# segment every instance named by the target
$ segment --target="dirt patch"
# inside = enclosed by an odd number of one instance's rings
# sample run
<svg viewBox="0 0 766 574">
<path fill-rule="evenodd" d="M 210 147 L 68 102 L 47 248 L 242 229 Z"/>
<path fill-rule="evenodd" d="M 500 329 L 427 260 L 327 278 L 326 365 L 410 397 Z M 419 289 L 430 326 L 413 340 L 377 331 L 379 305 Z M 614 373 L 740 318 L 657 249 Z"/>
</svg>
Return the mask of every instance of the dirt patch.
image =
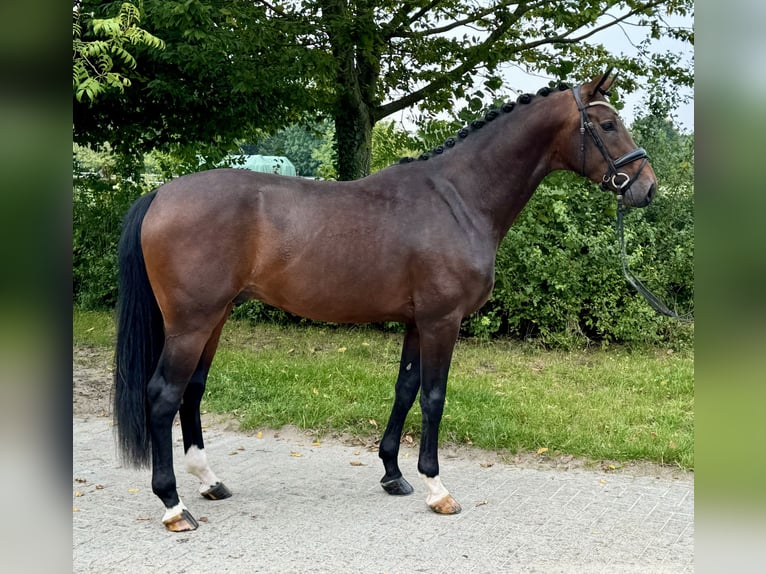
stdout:
<svg viewBox="0 0 766 574">
<path fill-rule="evenodd" d="M 466 445 L 445 444 L 440 447 L 440 459 L 446 462 L 451 458 L 474 460 L 480 466 L 491 466 L 497 464 L 511 465 L 530 469 L 572 471 L 580 470 L 599 471 L 609 474 L 625 474 L 633 476 L 653 476 L 666 479 L 693 480 L 693 473 L 676 467 L 641 461 L 623 462 L 577 458 L 570 455 L 530 452 L 515 454 L 503 451 L 489 451 Z M 87 347 L 74 347 L 73 352 L 73 415 L 78 416 L 112 417 L 111 397 L 113 380 L 112 352 L 103 348 Z M 238 432 L 257 433 L 258 430 L 241 431 L 237 417 L 227 414 L 203 413 L 202 418 L 203 426 Z M 377 443 L 374 438 L 337 433 L 323 434 L 321 438 L 322 442 L 335 442 L 377 451 Z M 260 429 L 260 432 L 279 433 L 283 438 L 298 442 L 315 440 L 316 434 L 312 431 L 289 426 L 281 429 Z M 402 452 L 408 450 L 416 457 L 419 447 L 417 439 L 407 436 L 402 439 Z"/>
<path fill-rule="evenodd" d="M 106 417 L 111 416 L 111 396 L 113 380 L 112 361 L 112 352 L 103 348 L 87 347 L 74 347 L 73 352 L 73 414 L 80 416 L 97 416 Z"/>
</svg>

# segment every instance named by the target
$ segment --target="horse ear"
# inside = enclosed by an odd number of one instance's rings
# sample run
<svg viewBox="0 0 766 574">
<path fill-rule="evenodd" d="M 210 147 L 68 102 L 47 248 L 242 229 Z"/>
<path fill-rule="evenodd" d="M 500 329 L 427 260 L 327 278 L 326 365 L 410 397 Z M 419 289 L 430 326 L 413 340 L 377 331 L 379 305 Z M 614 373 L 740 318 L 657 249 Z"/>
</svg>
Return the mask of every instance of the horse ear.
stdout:
<svg viewBox="0 0 766 574">
<path fill-rule="evenodd" d="M 619 72 L 610 77 L 613 67 L 609 67 L 600 79 L 594 78 L 590 83 L 589 95 L 592 99 L 598 92 L 605 96 L 609 95 L 610 88 L 614 85 L 615 81 L 619 74 Z"/>
</svg>

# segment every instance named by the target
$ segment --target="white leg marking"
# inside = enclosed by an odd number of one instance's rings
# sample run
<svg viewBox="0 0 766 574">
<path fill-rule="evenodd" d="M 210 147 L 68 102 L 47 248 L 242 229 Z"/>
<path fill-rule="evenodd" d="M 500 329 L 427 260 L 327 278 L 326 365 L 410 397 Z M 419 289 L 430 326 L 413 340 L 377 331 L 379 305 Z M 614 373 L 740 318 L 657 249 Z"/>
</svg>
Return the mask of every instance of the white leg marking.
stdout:
<svg viewBox="0 0 766 574">
<path fill-rule="evenodd" d="M 195 446 L 191 446 L 185 455 L 185 463 L 187 471 L 198 478 L 201 484 L 198 492 L 203 493 L 207 491 L 213 486 L 219 482 L 219 480 L 210 468 L 208 464 L 205 451 Z"/>
<path fill-rule="evenodd" d="M 432 506 L 437 503 L 445 497 L 450 495 L 449 493 L 442 483 L 438 475 L 432 478 L 430 478 L 420 473 L 419 475 L 425 484 L 429 493 L 426 501 L 429 506 Z"/>
<path fill-rule="evenodd" d="M 186 508 L 182 501 L 179 500 L 179 503 L 173 507 L 166 509 L 161 522 L 165 523 L 181 515 L 181 514 Z"/>
</svg>

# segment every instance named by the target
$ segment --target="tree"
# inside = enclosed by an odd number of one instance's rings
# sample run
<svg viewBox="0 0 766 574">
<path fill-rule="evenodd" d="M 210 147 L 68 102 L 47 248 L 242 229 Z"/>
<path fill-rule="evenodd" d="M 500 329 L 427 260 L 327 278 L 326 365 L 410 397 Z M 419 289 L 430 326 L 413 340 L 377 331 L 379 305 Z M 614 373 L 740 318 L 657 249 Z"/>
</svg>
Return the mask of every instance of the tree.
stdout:
<svg viewBox="0 0 766 574">
<path fill-rule="evenodd" d="M 98 145 L 108 141 L 115 153 L 134 159 L 134 165 L 140 164 L 145 153 L 156 149 L 171 152 L 185 161 L 185 170 L 199 170 L 201 156 L 209 167 L 220 161 L 240 141 L 254 139 L 261 130 L 274 131 L 302 119 L 303 111 L 314 106 L 306 105 L 308 80 L 305 72 L 311 61 L 297 58 L 294 43 L 295 32 L 290 24 L 277 25 L 266 18 L 264 7 L 255 2 L 226 2 L 219 0 L 143 0 L 144 26 L 150 33 L 164 40 L 167 49 L 160 52 L 137 45 L 133 54 L 138 64 L 128 90 L 108 90 L 95 102 L 73 101 L 74 139 L 77 143 Z M 100 0 L 81 0 L 80 11 L 97 18 L 114 13 L 116 3 Z M 94 40 L 93 30 L 82 29 L 83 41 Z"/>
<path fill-rule="evenodd" d="M 327 82 L 331 87 L 327 110 L 333 115 L 336 129 L 339 179 L 351 179 L 368 174 L 372 127 L 379 121 L 416 103 L 431 112 L 456 107 L 459 99 L 467 98 L 477 110 L 483 100 L 491 99 L 502 83 L 498 73 L 500 65 L 509 63 L 564 79 L 589 77 L 602 70 L 606 61 L 622 70 L 627 90 L 641 77 L 667 77 L 675 82 L 691 86 L 691 72 L 682 66 L 676 54 L 648 54 L 649 40 L 664 34 L 693 43 L 693 32 L 664 25 L 663 14 L 691 14 L 692 0 L 601 0 L 495 0 L 484 3 L 462 1 L 414 0 L 373 2 L 369 0 L 306 0 L 279 6 L 260 0 L 270 11 L 270 17 L 277 21 L 303 21 L 309 26 L 300 41 L 331 56 L 318 71 L 317 83 Z M 636 60 L 609 54 L 602 45 L 584 42 L 603 30 L 630 20 L 647 29 L 647 37 L 639 46 L 646 59 Z M 484 84 L 471 88 L 478 77 Z"/>
<path fill-rule="evenodd" d="M 329 116 L 335 124 L 338 177 L 351 180 L 369 173 L 372 130 L 376 123 L 415 104 L 429 114 L 466 104 L 473 112 L 500 96 L 502 67 L 512 65 L 562 80 L 588 79 L 610 63 L 622 71 L 621 88 L 630 91 L 641 82 L 692 85 L 694 72 L 674 53 L 651 54 L 650 41 L 663 35 L 694 43 L 693 31 L 665 24 L 665 15 L 692 15 L 693 0 L 489 0 L 481 3 L 464 0 L 260 0 L 232 3 L 219 0 L 144 0 L 146 28 L 167 42 L 167 49 L 159 55 L 147 51 L 137 55 L 147 79 L 105 105 L 90 109 L 75 105 L 75 137 L 110 140 L 116 150 L 139 146 L 190 146 L 187 151 L 219 153 L 238 139 L 251 140 L 258 127 L 269 132 L 299 120 L 311 122 Z M 597 40 L 599 32 L 628 22 L 645 30 L 647 35 L 638 45 L 639 59 L 609 53 Z M 100 11 L 111 6 L 110 2 L 82 1 Z"/>
</svg>

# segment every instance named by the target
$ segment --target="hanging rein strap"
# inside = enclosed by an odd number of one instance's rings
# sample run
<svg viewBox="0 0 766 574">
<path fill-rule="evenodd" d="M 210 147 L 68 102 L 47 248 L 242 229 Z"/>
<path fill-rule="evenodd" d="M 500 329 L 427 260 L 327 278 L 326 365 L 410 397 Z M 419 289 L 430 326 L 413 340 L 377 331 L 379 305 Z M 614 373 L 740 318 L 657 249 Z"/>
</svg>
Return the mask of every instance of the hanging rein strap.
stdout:
<svg viewBox="0 0 766 574">
<path fill-rule="evenodd" d="M 672 310 L 656 295 L 647 288 L 643 284 L 639 279 L 633 276 L 628 267 L 625 244 L 623 218 L 625 209 L 622 202 L 622 195 L 618 195 L 617 224 L 617 231 L 619 239 L 622 268 L 623 274 L 629 284 L 639 293 L 644 297 L 648 304 L 658 312 L 662 314 L 682 322 L 693 322 L 693 316 L 687 314 L 683 316 L 679 316 L 676 312 Z"/>
<path fill-rule="evenodd" d="M 648 157 L 644 148 L 638 148 L 614 160 L 610 156 L 598 132 L 587 114 L 587 108 L 596 105 L 602 105 L 612 108 L 606 101 L 594 101 L 584 106 L 580 96 L 580 85 L 571 88 L 580 114 L 581 154 L 582 160 L 581 175 L 585 175 L 585 132 L 589 134 L 597 148 L 607 163 L 608 170 L 602 178 L 601 189 L 608 191 L 616 191 L 618 203 L 617 216 L 617 231 L 620 245 L 621 261 L 623 274 L 629 284 L 644 297 L 648 304 L 658 312 L 662 314 L 683 322 L 690 322 L 694 319 L 689 315 L 683 317 L 667 307 L 661 299 L 644 286 L 640 280 L 633 276 L 628 267 L 625 245 L 623 220 L 624 208 L 622 201 L 623 195 L 637 179 L 648 161 Z M 619 168 L 640 159 L 642 162 L 632 179 L 628 174 L 619 171 Z M 610 183 L 613 189 L 609 188 Z"/>
<path fill-rule="evenodd" d="M 580 114 L 581 156 L 582 160 L 581 175 L 585 175 L 585 133 L 588 133 L 609 167 L 602 179 L 601 188 L 607 191 L 621 191 L 626 190 L 637 180 L 648 161 L 648 157 L 644 148 L 638 148 L 614 160 L 610 156 L 603 141 L 587 113 L 587 108 L 596 105 L 602 105 L 613 109 L 611 105 L 603 101 L 594 101 L 587 104 L 583 104 L 580 94 L 581 85 L 571 88 Z M 627 174 L 619 171 L 620 167 L 631 163 L 639 159 L 643 161 L 632 178 Z"/>
</svg>

